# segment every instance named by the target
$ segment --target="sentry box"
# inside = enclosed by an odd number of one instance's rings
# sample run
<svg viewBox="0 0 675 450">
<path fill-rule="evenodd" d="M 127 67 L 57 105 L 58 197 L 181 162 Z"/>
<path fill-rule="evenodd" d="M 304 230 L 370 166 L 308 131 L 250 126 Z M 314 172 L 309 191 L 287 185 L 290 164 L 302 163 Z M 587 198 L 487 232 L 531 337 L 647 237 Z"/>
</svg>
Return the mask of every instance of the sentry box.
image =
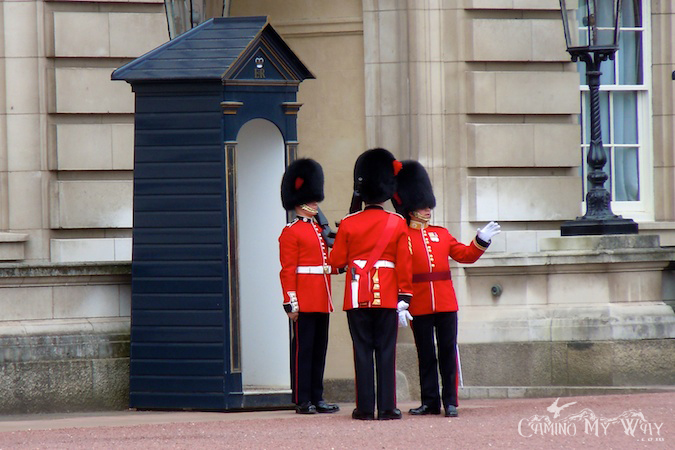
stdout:
<svg viewBox="0 0 675 450">
<path fill-rule="evenodd" d="M 287 164 L 294 159 L 297 148 L 297 92 L 301 81 L 314 77 L 264 17 L 213 18 L 114 71 L 111 79 L 128 81 L 135 95 L 135 129 L 130 381 L 130 407 L 138 409 L 178 409 L 219 410 L 290 406 L 289 325 L 281 307 L 282 295 L 279 280 L 278 236 L 287 220 L 279 195 L 280 180 Z"/>
</svg>

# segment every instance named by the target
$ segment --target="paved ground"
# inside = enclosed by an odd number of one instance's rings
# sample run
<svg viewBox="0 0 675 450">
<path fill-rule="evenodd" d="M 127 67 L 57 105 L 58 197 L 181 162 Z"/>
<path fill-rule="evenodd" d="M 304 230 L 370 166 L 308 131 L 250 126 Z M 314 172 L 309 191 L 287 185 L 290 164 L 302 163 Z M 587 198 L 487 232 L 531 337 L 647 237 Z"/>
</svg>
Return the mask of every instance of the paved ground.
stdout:
<svg viewBox="0 0 675 450">
<path fill-rule="evenodd" d="M 343 403 L 341 412 L 331 415 L 300 416 L 288 411 L 231 412 L 225 413 L 128 411 L 99 413 L 0 417 L 0 449 L 310 449 L 362 449 L 529 448 L 595 448 L 600 449 L 675 448 L 675 391 L 653 394 L 609 395 L 556 398 L 466 400 L 459 405 L 460 418 L 447 418 L 440 416 L 413 417 L 406 414 L 398 421 L 354 421 L 350 416 L 353 405 Z M 418 404 L 402 403 L 399 407 L 406 412 Z"/>
</svg>

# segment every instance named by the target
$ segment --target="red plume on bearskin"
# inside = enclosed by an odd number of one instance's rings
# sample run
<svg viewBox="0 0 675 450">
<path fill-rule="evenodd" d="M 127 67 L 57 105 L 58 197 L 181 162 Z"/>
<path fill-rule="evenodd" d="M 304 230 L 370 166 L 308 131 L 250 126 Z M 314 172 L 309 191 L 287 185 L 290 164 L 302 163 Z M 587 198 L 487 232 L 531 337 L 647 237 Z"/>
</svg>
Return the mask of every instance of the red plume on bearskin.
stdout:
<svg viewBox="0 0 675 450">
<path fill-rule="evenodd" d="M 409 219 L 409 213 L 421 209 L 428 208 L 433 208 L 437 205 L 430 179 L 426 170 L 418 161 L 412 160 L 403 161 L 403 166 L 396 178 L 397 180 L 397 200 L 392 202 L 397 212 L 407 219 Z"/>
<path fill-rule="evenodd" d="M 288 166 L 282 178 L 281 187 L 281 198 L 283 207 L 287 210 L 292 210 L 297 206 L 314 201 L 319 202 L 323 201 L 324 197 L 324 177 L 322 168 L 320 164 L 312 159 L 304 158 L 295 161 Z"/>
</svg>

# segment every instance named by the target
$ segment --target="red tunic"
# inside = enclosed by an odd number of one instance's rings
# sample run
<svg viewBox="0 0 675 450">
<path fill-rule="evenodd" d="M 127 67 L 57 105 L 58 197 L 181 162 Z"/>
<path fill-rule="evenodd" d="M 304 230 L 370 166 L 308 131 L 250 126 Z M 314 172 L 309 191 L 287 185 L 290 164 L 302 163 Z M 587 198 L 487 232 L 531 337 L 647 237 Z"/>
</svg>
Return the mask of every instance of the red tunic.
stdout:
<svg viewBox="0 0 675 450">
<path fill-rule="evenodd" d="M 411 274 L 412 264 L 410 242 L 408 238 L 406 222 L 401 216 L 378 207 L 369 207 L 365 210 L 346 216 L 340 223 L 331 254 L 331 263 L 335 268 L 347 267 L 347 275 L 343 309 L 348 310 L 356 308 L 396 308 L 398 301 L 398 294 L 412 294 Z M 394 230 L 379 259 L 382 267 L 375 267 L 365 276 L 359 277 L 360 288 L 356 299 L 352 294 L 352 269 L 355 265 L 354 261 L 368 261 L 383 231 L 388 220 L 393 215 Z"/>
<path fill-rule="evenodd" d="M 428 226 L 424 228 L 414 227 L 414 223 L 408 229 L 413 251 L 413 297 L 410 304 L 409 310 L 412 316 L 431 314 L 437 312 L 449 312 L 458 310 L 458 306 L 455 292 L 450 276 L 449 258 L 461 263 L 473 263 L 481 257 L 486 249 L 475 240 L 469 245 L 458 242 L 445 228 L 436 226 Z"/>
<path fill-rule="evenodd" d="M 299 312 L 317 312 L 328 313 L 333 311 L 331 296 L 331 288 L 330 275 L 325 273 L 297 273 L 298 267 L 312 267 L 317 268 L 321 266 L 329 267 L 327 247 L 321 233 L 320 226 L 313 220 L 299 218 L 285 226 L 279 238 L 281 268 L 280 275 L 281 283 L 284 294 L 284 304 L 290 303 L 289 292 L 295 292 L 298 302 Z"/>
</svg>

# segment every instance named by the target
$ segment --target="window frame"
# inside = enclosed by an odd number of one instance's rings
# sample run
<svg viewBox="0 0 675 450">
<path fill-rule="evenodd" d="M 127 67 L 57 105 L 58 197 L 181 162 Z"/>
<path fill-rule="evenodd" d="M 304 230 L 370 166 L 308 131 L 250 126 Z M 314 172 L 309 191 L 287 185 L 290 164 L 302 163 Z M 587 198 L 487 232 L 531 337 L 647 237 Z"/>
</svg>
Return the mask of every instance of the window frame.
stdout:
<svg viewBox="0 0 675 450">
<path fill-rule="evenodd" d="M 654 221 L 654 200 L 653 181 L 654 177 L 652 139 L 653 128 L 651 95 L 652 91 L 651 50 L 651 18 L 649 1 L 640 0 L 640 4 L 642 8 L 642 27 L 622 27 L 620 31 L 642 31 L 642 62 L 643 85 L 602 84 L 600 88 L 601 94 L 616 92 L 636 92 L 637 102 L 637 127 L 638 137 L 636 145 L 626 144 L 614 144 L 614 138 L 610 134 L 610 142 L 603 142 L 603 146 L 612 152 L 614 148 L 629 147 L 638 147 L 638 182 L 640 199 L 636 201 L 616 201 L 612 192 L 611 208 L 614 213 L 641 222 Z M 581 205 L 582 213 L 586 210 L 585 196 L 588 189 L 588 168 L 586 157 L 589 145 L 585 134 L 587 103 L 589 89 L 587 84 L 583 84 L 580 83 L 580 134 L 582 189 L 583 196 Z M 617 68 L 621 60 L 621 48 L 613 60 L 604 61 L 600 70 L 613 64 L 617 73 Z M 613 176 L 615 157 L 609 158 L 604 170 Z M 611 99 L 607 123 L 614 123 Z M 614 184 L 609 178 L 604 187 L 608 190 L 614 190 Z M 580 76 L 585 76 L 584 62 L 579 65 L 584 71 Z M 612 125 L 610 133 L 613 134 L 614 129 Z M 608 132 L 604 129 L 603 134 Z"/>
</svg>

